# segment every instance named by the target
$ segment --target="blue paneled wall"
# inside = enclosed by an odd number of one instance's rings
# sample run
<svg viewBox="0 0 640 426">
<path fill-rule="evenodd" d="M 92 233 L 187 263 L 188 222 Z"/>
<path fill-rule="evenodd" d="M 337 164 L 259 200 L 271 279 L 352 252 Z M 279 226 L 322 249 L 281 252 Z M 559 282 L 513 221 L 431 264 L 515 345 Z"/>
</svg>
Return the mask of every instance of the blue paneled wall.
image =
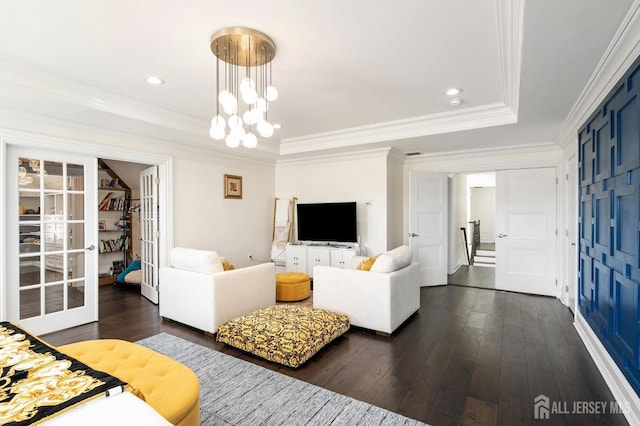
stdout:
<svg viewBox="0 0 640 426">
<path fill-rule="evenodd" d="M 579 263 L 578 286 L 579 308 L 585 318 L 635 390 L 640 396 L 640 158 L 640 57 L 579 131 Z"/>
</svg>

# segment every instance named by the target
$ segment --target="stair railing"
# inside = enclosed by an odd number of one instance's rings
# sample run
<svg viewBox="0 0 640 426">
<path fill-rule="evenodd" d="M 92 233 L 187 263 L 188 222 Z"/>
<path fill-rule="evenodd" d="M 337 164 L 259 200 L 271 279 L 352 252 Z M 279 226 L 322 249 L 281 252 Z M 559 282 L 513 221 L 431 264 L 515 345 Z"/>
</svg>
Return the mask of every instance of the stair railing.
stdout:
<svg viewBox="0 0 640 426">
<path fill-rule="evenodd" d="M 466 256 L 467 264 L 469 265 L 473 264 L 471 262 L 469 251 L 469 245 L 468 245 L 466 229 L 465 227 L 461 227 L 460 229 L 462 232 L 463 243 L 464 251 Z"/>
<path fill-rule="evenodd" d="M 474 256 L 475 258 L 477 248 L 480 244 L 480 220 L 469 222 L 469 223 L 473 224 L 472 239 L 470 259 L 470 265 L 473 265 L 474 261 Z"/>
</svg>

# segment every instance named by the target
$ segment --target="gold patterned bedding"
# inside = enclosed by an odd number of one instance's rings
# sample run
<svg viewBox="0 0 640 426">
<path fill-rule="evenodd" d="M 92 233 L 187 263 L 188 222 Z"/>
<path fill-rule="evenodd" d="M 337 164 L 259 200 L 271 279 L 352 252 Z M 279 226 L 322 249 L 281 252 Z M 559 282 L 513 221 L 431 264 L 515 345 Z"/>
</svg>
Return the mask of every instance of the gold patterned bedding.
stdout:
<svg viewBox="0 0 640 426">
<path fill-rule="evenodd" d="M 87 401 L 109 393 L 120 392 L 126 383 L 108 374 L 94 370 L 74 359 L 58 351 L 16 326 L 8 322 L 0 322 L 0 425 L 18 425 L 37 424 Z"/>
<path fill-rule="evenodd" d="M 349 319 L 347 315 L 321 309 L 316 309 L 295 305 L 278 305 L 268 307 L 230 321 L 220 326 L 217 333 L 217 340 L 268 360 L 295 368 L 300 366 L 327 344 L 344 333 L 349 329 Z"/>
</svg>

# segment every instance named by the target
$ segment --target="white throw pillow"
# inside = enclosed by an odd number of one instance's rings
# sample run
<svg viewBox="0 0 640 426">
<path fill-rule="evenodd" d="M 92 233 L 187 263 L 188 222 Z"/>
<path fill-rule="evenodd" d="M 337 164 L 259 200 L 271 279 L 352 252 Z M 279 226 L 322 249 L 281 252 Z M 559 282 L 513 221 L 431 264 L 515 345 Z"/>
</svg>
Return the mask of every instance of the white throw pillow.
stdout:
<svg viewBox="0 0 640 426">
<path fill-rule="evenodd" d="M 387 252 L 380 254 L 370 269 L 371 272 L 382 272 L 386 273 L 395 271 L 403 268 L 409 265 L 412 259 L 412 251 L 410 247 L 406 246 L 401 246 Z"/>
<path fill-rule="evenodd" d="M 216 251 L 208 251 L 179 247 L 171 248 L 169 259 L 173 268 L 178 269 L 202 273 L 212 273 L 221 272 L 224 270 L 219 256 Z"/>
</svg>

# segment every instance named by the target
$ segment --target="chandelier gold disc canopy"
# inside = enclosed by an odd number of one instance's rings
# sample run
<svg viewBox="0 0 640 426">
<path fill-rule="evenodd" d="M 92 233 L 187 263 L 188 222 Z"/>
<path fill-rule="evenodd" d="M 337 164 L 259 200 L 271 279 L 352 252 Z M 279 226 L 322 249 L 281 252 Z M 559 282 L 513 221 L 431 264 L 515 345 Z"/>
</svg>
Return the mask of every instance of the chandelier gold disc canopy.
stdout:
<svg viewBox="0 0 640 426">
<path fill-rule="evenodd" d="M 241 27 L 223 28 L 212 35 L 211 43 L 211 50 L 216 57 L 225 62 L 238 66 L 258 66 L 268 63 L 275 57 L 276 47 L 272 39 L 262 32 L 253 29 Z"/>
</svg>

